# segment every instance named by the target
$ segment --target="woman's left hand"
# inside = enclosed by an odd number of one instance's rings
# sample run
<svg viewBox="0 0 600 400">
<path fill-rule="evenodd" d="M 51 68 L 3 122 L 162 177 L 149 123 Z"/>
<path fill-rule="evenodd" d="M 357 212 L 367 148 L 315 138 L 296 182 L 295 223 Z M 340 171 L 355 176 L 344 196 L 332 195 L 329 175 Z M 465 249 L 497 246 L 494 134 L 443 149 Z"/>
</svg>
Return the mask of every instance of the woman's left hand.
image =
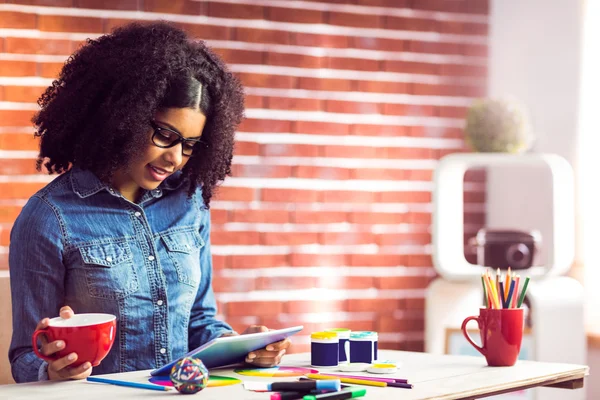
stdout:
<svg viewBox="0 0 600 400">
<path fill-rule="evenodd" d="M 283 356 L 291 344 L 290 338 L 286 338 L 285 340 L 267 345 L 266 348 L 250 352 L 246 357 L 245 362 L 262 367 L 271 367 L 279 364 Z M 264 326 L 252 325 L 245 330 L 242 334 L 256 333 L 269 331 L 269 329 Z"/>
</svg>

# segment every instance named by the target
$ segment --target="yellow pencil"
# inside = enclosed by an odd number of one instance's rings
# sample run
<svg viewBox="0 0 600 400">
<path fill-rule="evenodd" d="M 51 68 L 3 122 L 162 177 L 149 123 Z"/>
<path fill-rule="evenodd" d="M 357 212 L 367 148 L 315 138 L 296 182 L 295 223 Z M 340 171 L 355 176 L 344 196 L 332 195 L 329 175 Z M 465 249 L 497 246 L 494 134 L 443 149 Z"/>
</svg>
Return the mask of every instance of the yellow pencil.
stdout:
<svg viewBox="0 0 600 400">
<path fill-rule="evenodd" d="M 366 380 L 350 378 L 346 378 L 335 376 L 336 377 L 331 376 L 327 376 L 318 374 L 306 374 L 307 378 L 320 380 L 339 379 L 342 383 L 346 383 L 364 385 L 371 386 L 386 387 L 387 383 L 385 382 Z"/>
</svg>

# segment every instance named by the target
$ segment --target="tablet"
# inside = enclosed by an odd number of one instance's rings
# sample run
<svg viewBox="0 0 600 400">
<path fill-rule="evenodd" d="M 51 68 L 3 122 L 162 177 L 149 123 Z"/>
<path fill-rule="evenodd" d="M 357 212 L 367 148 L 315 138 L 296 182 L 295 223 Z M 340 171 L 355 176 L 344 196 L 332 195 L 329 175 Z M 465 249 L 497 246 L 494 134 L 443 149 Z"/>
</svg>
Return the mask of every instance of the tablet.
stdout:
<svg viewBox="0 0 600 400">
<path fill-rule="evenodd" d="M 256 333 L 216 338 L 193 350 L 176 360 L 150 372 L 152 376 L 163 375 L 168 375 L 173 365 L 183 357 L 200 358 L 207 368 L 214 368 L 244 362 L 245 358 L 248 353 L 265 347 L 269 344 L 280 341 L 302 330 L 304 326 L 295 326 L 295 327 Z"/>
</svg>

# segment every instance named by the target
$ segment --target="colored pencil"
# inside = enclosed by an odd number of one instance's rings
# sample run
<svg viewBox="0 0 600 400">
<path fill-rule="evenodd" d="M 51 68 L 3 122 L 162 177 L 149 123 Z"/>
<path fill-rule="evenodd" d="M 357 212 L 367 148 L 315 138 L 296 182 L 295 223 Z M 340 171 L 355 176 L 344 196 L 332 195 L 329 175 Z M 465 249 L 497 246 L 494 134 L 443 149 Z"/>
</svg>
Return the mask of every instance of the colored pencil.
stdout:
<svg viewBox="0 0 600 400">
<path fill-rule="evenodd" d="M 408 380 L 405 379 L 395 378 L 369 377 L 364 376 L 352 375 L 337 374 L 331 373 L 325 373 L 321 372 L 320 375 L 329 376 L 337 378 L 341 378 L 360 379 L 376 381 L 384 382 L 389 383 L 408 383 Z"/>
<path fill-rule="evenodd" d="M 526 276 L 525 280 L 517 306 L 517 308 L 520 308 L 524 300 L 526 294 L 527 288 L 530 278 Z"/>
<path fill-rule="evenodd" d="M 135 388 L 155 390 L 160 391 L 167 391 L 173 389 L 170 387 L 157 385 L 126 381 L 116 380 L 104 378 L 94 377 L 87 377 L 87 381 L 94 382 L 111 384 L 115 385 Z"/>
<path fill-rule="evenodd" d="M 511 278 L 510 286 L 508 294 L 506 301 L 506 308 L 511 308 L 512 300 L 515 284 L 515 280 L 514 280 Z"/>
<path fill-rule="evenodd" d="M 501 280 L 500 283 L 500 298 L 502 306 L 502 308 L 506 308 L 506 302 L 505 295 L 504 284 Z"/>
<path fill-rule="evenodd" d="M 515 286 L 514 291 L 512 308 L 516 308 L 518 297 L 519 289 L 520 275 L 516 275 L 514 279 L 515 279 Z"/>
<path fill-rule="evenodd" d="M 340 382 L 347 383 L 372 386 L 384 387 L 388 386 L 386 382 L 382 382 L 362 379 L 344 378 L 340 378 Z M 335 379 L 335 377 L 318 374 L 306 374 L 307 377 L 313 379 Z"/>
<path fill-rule="evenodd" d="M 487 294 L 487 291 L 485 285 L 484 279 L 484 275 L 482 272 L 481 279 L 483 290 L 483 295 L 486 302 L 486 307 L 488 308 L 490 307 L 489 302 L 489 298 Z"/>
</svg>

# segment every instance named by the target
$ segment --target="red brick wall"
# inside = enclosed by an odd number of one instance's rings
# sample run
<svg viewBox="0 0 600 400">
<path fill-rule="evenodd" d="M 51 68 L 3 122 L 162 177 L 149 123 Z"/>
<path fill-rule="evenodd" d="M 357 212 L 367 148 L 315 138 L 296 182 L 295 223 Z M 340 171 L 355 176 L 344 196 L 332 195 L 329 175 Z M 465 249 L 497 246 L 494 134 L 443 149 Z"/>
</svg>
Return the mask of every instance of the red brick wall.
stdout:
<svg viewBox="0 0 600 400">
<path fill-rule="evenodd" d="M 295 350 L 306 350 L 307 333 L 330 326 L 379 331 L 381 348 L 423 349 L 424 291 L 435 273 L 432 267 L 430 241 L 432 171 L 441 155 L 465 150 L 461 130 L 466 107 L 472 98 L 485 94 L 487 67 L 488 0 L 369 0 L 299 1 L 251 0 L 192 1 L 132 0 L 27 0 L 0 2 L 0 269 L 5 269 L 10 227 L 25 200 L 50 179 L 33 168 L 37 148 L 29 121 L 38 95 L 57 73 L 66 57 L 87 37 L 100 35 L 129 20 L 162 18 L 179 23 L 193 35 L 207 40 L 229 63 L 247 88 L 247 118 L 239 130 L 233 177 L 227 181 L 213 205 L 214 283 L 222 316 L 239 329 L 252 322 L 279 328 L 303 323 L 307 328 L 295 339 Z M 465 220 L 471 233 L 483 223 L 483 193 L 477 177 L 467 189 Z"/>
</svg>

